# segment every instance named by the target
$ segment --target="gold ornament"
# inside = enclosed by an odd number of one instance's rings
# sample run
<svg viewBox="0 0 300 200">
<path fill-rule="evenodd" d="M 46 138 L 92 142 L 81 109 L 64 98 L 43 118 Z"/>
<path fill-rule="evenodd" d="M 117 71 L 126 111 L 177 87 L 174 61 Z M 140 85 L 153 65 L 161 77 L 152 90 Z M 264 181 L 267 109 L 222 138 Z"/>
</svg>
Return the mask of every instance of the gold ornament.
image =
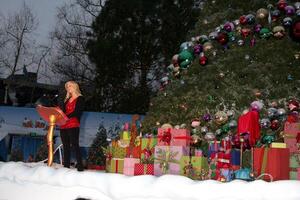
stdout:
<svg viewBox="0 0 300 200">
<path fill-rule="evenodd" d="M 267 17 L 268 15 L 268 10 L 264 8 L 259 8 L 261 9 L 258 9 L 256 13 L 256 17 L 259 19 L 263 19 Z"/>
<path fill-rule="evenodd" d="M 228 118 L 227 114 L 223 111 L 219 111 L 215 114 L 215 118 L 216 124 L 221 125 L 227 122 Z"/>
<path fill-rule="evenodd" d="M 211 42 L 205 42 L 203 45 L 203 50 L 206 51 L 207 51 L 213 48 L 213 46 Z"/>
</svg>

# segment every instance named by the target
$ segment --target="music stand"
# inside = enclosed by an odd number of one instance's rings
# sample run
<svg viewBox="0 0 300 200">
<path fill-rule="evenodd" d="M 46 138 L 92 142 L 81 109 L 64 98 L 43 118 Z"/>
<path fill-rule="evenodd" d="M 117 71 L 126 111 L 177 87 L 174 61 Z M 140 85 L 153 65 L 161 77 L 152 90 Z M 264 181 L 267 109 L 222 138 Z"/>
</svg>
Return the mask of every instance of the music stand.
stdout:
<svg viewBox="0 0 300 200">
<path fill-rule="evenodd" d="M 36 109 L 39 114 L 49 125 L 49 127 L 47 135 L 48 155 L 48 159 L 47 164 L 49 166 L 51 166 L 53 162 L 53 136 L 55 124 L 60 126 L 65 124 L 68 119 L 68 118 L 62 110 L 58 107 L 46 107 L 41 105 L 37 105 Z"/>
</svg>

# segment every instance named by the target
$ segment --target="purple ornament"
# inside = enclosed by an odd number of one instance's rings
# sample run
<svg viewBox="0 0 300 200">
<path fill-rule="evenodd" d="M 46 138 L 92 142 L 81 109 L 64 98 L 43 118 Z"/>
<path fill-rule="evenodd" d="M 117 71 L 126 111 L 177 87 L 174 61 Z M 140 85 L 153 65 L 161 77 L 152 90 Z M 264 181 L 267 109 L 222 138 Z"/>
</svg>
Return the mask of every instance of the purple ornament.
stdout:
<svg viewBox="0 0 300 200">
<path fill-rule="evenodd" d="M 211 115 L 207 113 L 203 115 L 202 119 L 207 122 L 211 120 Z"/>
<path fill-rule="evenodd" d="M 254 31 L 255 33 L 259 33 L 262 28 L 262 25 L 260 24 L 256 24 L 254 27 Z"/>
<path fill-rule="evenodd" d="M 229 32 L 233 31 L 234 27 L 234 24 L 231 22 L 226 22 L 224 25 L 224 30 L 228 32 Z"/>
<path fill-rule="evenodd" d="M 295 8 L 292 6 L 287 6 L 286 5 L 285 10 L 286 15 L 289 15 L 290 16 L 295 14 Z"/>
<path fill-rule="evenodd" d="M 199 55 L 202 51 L 203 53 L 203 46 L 199 44 L 198 44 L 194 46 L 194 54 Z"/>
</svg>

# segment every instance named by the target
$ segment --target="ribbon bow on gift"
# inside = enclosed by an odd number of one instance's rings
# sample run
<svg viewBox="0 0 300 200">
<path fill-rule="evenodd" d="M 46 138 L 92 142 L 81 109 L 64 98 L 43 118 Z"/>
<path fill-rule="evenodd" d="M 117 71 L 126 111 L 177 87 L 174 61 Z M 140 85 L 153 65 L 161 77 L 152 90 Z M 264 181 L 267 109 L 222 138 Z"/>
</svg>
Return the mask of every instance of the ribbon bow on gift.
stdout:
<svg viewBox="0 0 300 200">
<path fill-rule="evenodd" d="M 165 129 L 161 138 L 160 137 L 160 141 L 161 141 L 167 144 L 168 145 L 170 145 L 171 139 L 171 129 L 169 128 L 166 130 Z"/>
<path fill-rule="evenodd" d="M 180 152 L 174 152 L 170 151 L 170 147 L 168 145 L 166 150 L 160 149 L 158 149 L 157 153 L 157 157 L 155 159 L 159 162 L 159 166 L 162 170 L 163 174 L 166 174 L 169 169 L 169 162 L 176 163 L 178 163 L 178 160 L 175 159 L 177 155 Z"/>
</svg>

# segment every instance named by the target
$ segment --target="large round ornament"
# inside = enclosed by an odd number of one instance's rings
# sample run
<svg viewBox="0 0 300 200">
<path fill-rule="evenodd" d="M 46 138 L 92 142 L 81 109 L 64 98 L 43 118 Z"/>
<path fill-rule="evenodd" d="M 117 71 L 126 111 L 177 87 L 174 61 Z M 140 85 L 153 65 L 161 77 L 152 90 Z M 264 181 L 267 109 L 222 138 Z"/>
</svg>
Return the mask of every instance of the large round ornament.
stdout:
<svg viewBox="0 0 300 200">
<path fill-rule="evenodd" d="M 244 15 L 240 17 L 239 20 L 240 24 L 242 25 L 246 25 L 247 23 L 247 19 L 245 15 Z"/>
<path fill-rule="evenodd" d="M 260 120 L 260 126 L 265 129 L 268 129 L 271 125 L 271 123 L 270 119 L 266 118 L 264 118 Z"/>
<path fill-rule="evenodd" d="M 218 34 L 219 33 L 215 31 L 208 34 L 210 35 L 208 36 L 210 40 L 215 40 L 217 38 Z"/>
<path fill-rule="evenodd" d="M 270 119 L 274 119 L 274 118 L 278 117 L 278 110 L 275 108 L 272 107 L 267 109 L 267 114 Z"/>
<path fill-rule="evenodd" d="M 285 28 L 282 26 L 275 26 L 272 31 L 274 36 L 275 37 L 279 39 L 283 38 L 285 35 Z"/>
<path fill-rule="evenodd" d="M 209 41 L 209 39 L 207 35 L 202 35 L 197 37 L 197 41 L 201 44 L 203 44 L 208 41 Z"/>
<path fill-rule="evenodd" d="M 251 25 L 255 23 L 255 16 L 252 14 L 248 14 L 247 16 L 246 14 L 246 19 L 248 24 Z"/>
<path fill-rule="evenodd" d="M 193 49 L 195 55 L 199 55 L 203 50 L 203 46 L 200 44 L 196 44 Z"/>
<path fill-rule="evenodd" d="M 221 125 L 227 122 L 228 118 L 227 114 L 223 111 L 218 111 L 215 115 L 215 120 L 216 124 Z"/>
<path fill-rule="evenodd" d="M 203 53 L 201 56 L 200 54 L 199 60 L 199 64 L 203 66 L 205 66 L 207 64 L 208 60 L 208 59 Z"/>
<path fill-rule="evenodd" d="M 271 121 L 271 123 L 270 127 L 273 131 L 277 130 L 280 126 L 280 124 L 279 120 L 275 119 Z"/>
<path fill-rule="evenodd" d="M 226 45 L 228 42 L 228 34 L 224 32 L 220 32 L 217 37 L 217 41 L 222 45 Z"/>
<path fill-rule="evenodd" d="M 215 137 L 214 133 L 210 132 L 207 132 L 204 137 L 206 140 L 211 141 L 215 139 Z"/>
<path fill-rule="evenodd" d="M 203 44 L 203 48 L 204 52 L 209 50 L 213 48 L 213 46 L 211 42 L 206 42 Z"/>
<path fill-rule="evenodd" d="M 295 2 L 294 5 L 295 9 L 299 10 L 300 8 L 300 2 Z"/>
<path fill-rule="evenodd" d="M 237 127 L 237 121 L 235 120 L 231 120 L 228 125 L 230 125 L 228 126 L 232 129 Z"/>
<path fill-rule="evenodd" d="M 293 23 L 290 28 L 290 36 L 294 41 L 299 42 L 300 42 L 300 20 L 298 20 L 294 22 Z"/>
<path fill-rule="evenodd" d="M 256 13 L 256 17 L 259 19 L 263 19 L 267 17 L 268 15 L 268 10 L 264 8 L 259 8 L 261 9 L 258 9 Z"/>
<path fill-rule="evenodd" d="M 277 21 L 280 16 L 280 10 L 276 10 L 278 9 L 274 10 L 271 12 L 271 17 L 273 21 Z"/>
<path fill-rule="evenodd" d="M 184 50 L 181 52 L 180 53 L 178 57 L 178 61 L 179 61 L 180 68 L 186 68 L 190 65 L 194 58 L 192 54 L 189 50 Z"/>
<path fill-rule="evenodd" d="M 193 47 L 193 43 L 191 42 L 183 42 L 180 46 L 180 52 L 184 50 L 187 50 L 192 51 Z"/>
<path fill-rule="evenodd" d="M 253 29 L 254 32 L 258 34 L 259 34 L 260 30 L 262 29 L 262 25 L 260 24 L 256 24 Z"/>
<path fill-rule="evenodd" d="M 234 24 L 231 22 L 226 22 L 224 25 L 223 29 L 228 32 L 229 32 L 233 31 L 234 27 Z"/>
<path fill-rule="evenodd" d="M 251 29 L 249 28 L 243 28 L 242 27 L 241 32 L 242 37 L 246 38 L 247 37 L 251 34 Z"/>
<path fill-rule="evenodd" d="M 279 0 L 277 4 L 277 8 L 282 11 L 284 11 L 284 10 L 287 5 L 287 4 L 286 0 Z"/>
<path fill-rule="evenodd" d="M 191 127 L 195 128 L 200 126 L 200 120 L 197 118 L 195 118 L 191 123 Z"/>
<path fill-rule="evenodd" d="M 283 25 L 287 27 L 290 27 L 292 25 L 292 21 L 293 21 L 291 17 L 285 17 L 283 20 Z"/>
<path fill-rule="evenodd" d="M 210 114 L 208 113 L 207 113 L 203 115 L 202 118 L 205 122 L 209 122 L 212 118 Z"/>
<path fill-rule="evenodd" d="M 272 36 L 272 32 L 267 28 L 262 28 L 259 33 L 260 37 L 260 38 L 267 39 L 271 37 Z"/>
<path fill-rule="evenodd" d="M 208 128 L 205 126 L 204 126 L 200 128 L 200 132 L 203 134 L 208 132 Z"/>
<path fill-rule="evenodd" d="M 291 16 L 295 14 L 295 8 L 293 6 L 289 5 L 285 7 L 285 11 L 286 15 Z"/>
</svg>

